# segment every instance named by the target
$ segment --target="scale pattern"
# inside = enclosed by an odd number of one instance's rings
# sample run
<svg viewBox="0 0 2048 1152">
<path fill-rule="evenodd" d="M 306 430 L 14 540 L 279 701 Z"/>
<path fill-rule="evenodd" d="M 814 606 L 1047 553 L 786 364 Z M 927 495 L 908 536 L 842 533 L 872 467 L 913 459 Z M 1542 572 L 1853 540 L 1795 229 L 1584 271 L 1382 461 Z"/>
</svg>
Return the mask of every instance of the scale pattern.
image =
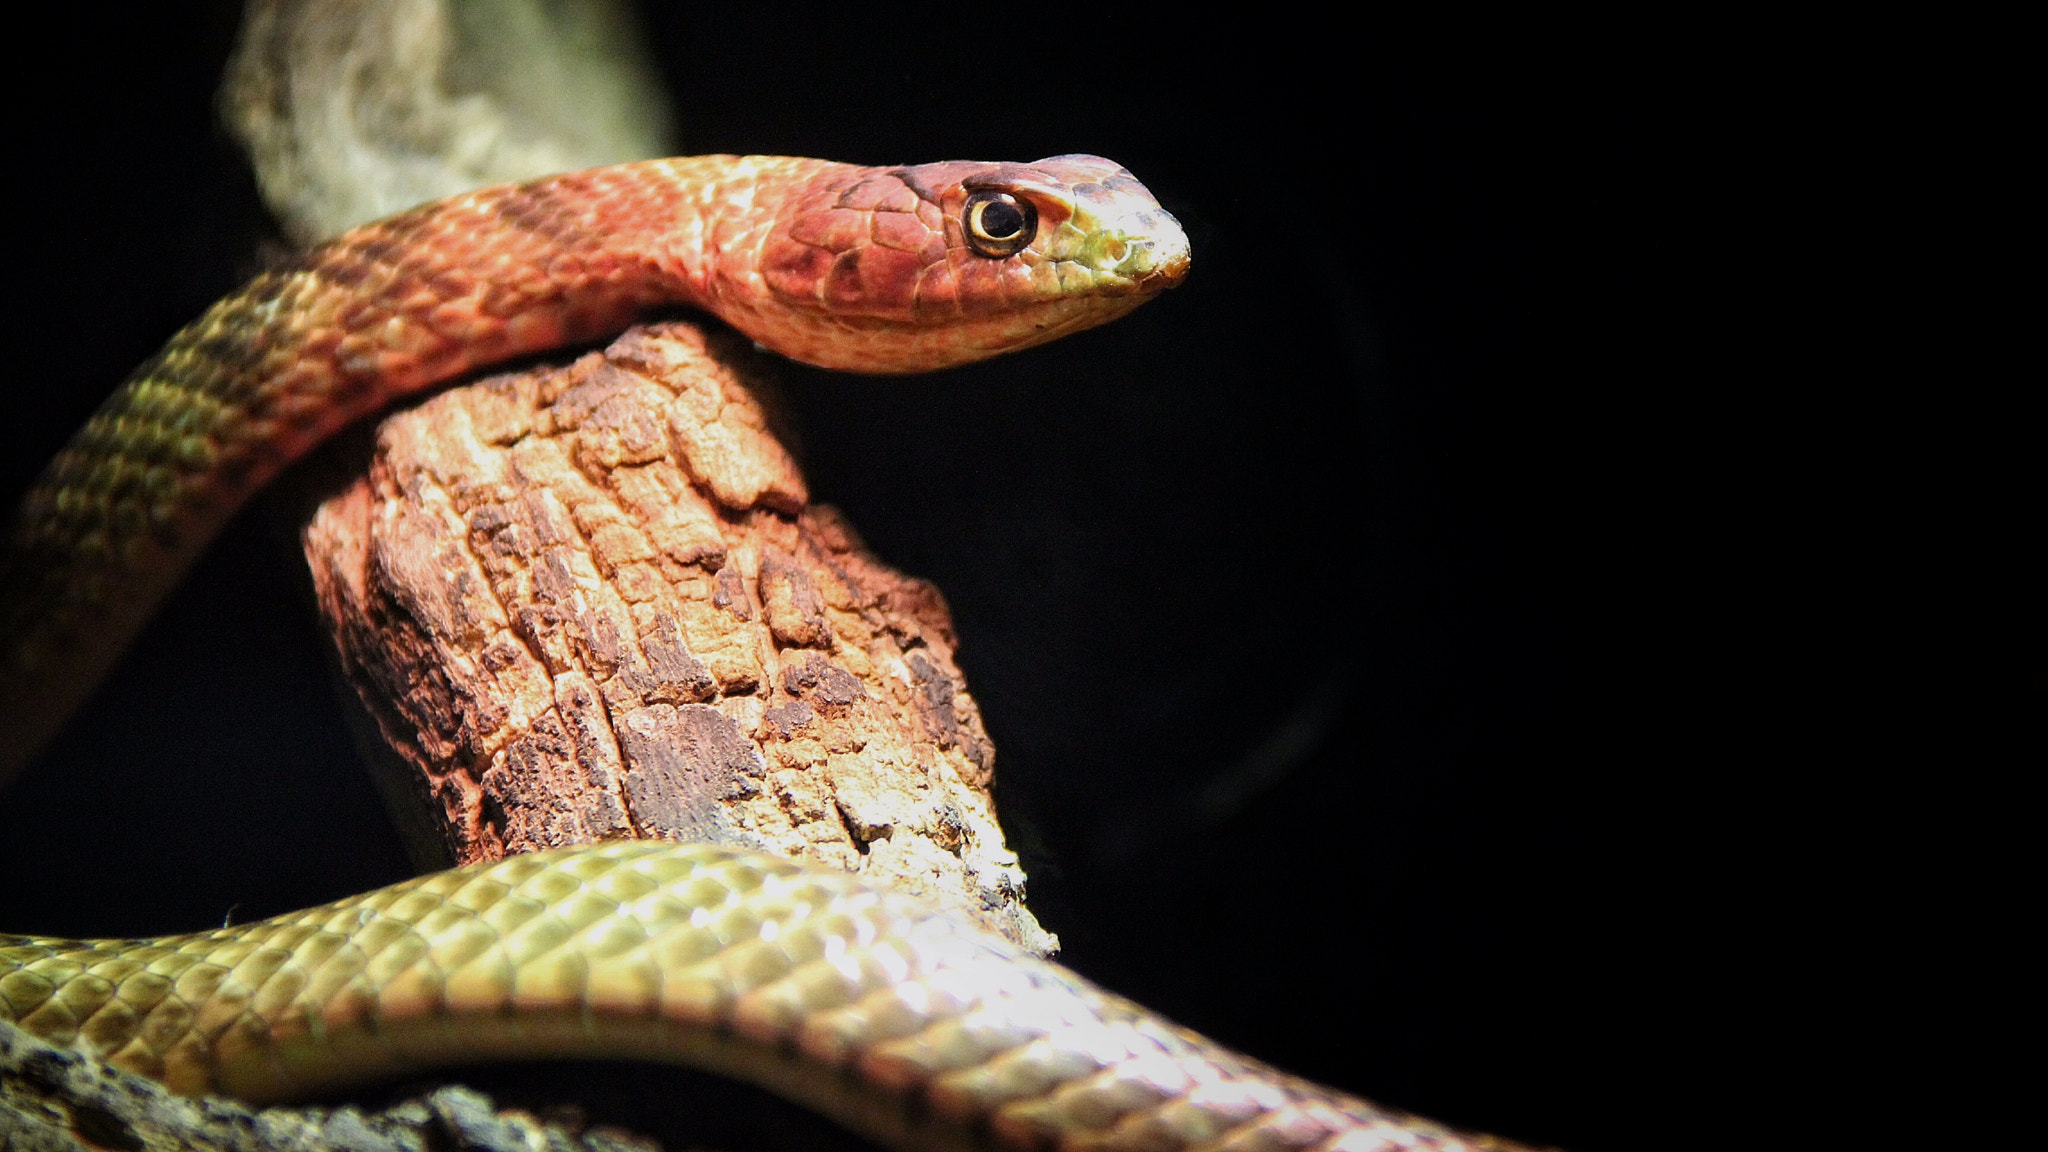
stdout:
<svg viewBox="0 0 2048 1152">
<path fill-rule="evenodd" d="M 460 1060 L 535 1055 L 606 1055 L 671 1060 L 756 1080 L 893 1148 L 1323 1150 L 1511 1148 L 1310 1084 L 1233 1053 L 915 899 L 878 890 L 854 876 L 713 846 L 634 841 L 524 856 L 434 875 L 273 920 L 163 940 L 83 942 L 0 936 L 0 1019 L 192 1094 L 220 1091 L 261 1103 Z"/>
</svg>

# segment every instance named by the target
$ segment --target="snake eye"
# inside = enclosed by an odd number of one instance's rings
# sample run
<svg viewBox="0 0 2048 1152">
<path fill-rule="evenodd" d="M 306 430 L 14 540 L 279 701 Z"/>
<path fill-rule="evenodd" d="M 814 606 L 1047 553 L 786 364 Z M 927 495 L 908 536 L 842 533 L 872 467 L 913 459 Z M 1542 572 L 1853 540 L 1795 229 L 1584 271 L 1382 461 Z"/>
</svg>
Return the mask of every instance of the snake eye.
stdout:
<svg viewBox="0 0 2048 1152">
<path fill-rule="evenodd" d="M 1036 210 L 1029 202 L 1000 191 L 985 190 L 971 193 L 967 200 L 963 217 L 964 232 L 968 244 L 977 254 L 992 258 L 1007 257 L 1025 248 L 1034 239 L 1036 228 Z"/>
</svg>

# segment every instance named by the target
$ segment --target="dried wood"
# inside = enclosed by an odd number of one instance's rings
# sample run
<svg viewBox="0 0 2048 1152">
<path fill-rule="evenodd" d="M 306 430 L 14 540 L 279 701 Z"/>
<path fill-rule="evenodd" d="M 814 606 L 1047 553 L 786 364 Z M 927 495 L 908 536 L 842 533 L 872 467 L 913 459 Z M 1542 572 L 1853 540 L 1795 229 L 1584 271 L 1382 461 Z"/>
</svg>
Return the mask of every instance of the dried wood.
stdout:
<svg viewBox="0 0 2048 1152">
<path fill-rule="evenodd" d="M 835 510 L 812 504 L 756 393 L 764 365 L 739 339 L 673 323 L 633 329 L 600 353 L 478 380 L 385 419 L 365 472 L 319 508 L 303 536 L 320 604 L 348 677 L 398 756 L 384 783 L 423 858 L 467 863 L 515 853 L 633 836 L 738 844 L 857 871 L 932 898 L 1040 953 L 1056 946 L 1023 905 L 1023 872 L 1005 842 L 990 799 L 993 750 L 953 657 L 957 639 L 938 590 L 879 563 Z"/>
</svg>

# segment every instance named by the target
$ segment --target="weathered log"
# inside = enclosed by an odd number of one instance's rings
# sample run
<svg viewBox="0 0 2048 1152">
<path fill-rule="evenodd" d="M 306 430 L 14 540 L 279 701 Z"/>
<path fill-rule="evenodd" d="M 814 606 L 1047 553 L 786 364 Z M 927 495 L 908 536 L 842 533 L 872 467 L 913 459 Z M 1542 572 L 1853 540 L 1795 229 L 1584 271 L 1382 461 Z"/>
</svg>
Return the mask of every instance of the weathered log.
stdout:
<svg viewBox="0 0 2048 1152">
<path fill-rule="evenodd" d="M 993 751 L 953 658 L 955 638 L 944 602 L 933 586 L 882 566 L 834 511 L 814 504 L 751 386 L 762 365 L 741 340 L 677 323 L 636 329 L 566 366 L 538 366 L 461 386 L 384 420 L 366 473 L 322 505 L 303 534 L 320 605 L 349 678 L 398 756 L 382 784 L 423 861 L 468 863 L 520 852 L 631 836 L 738 843 L 862 872 L 939 901 L 1041 953 L 1056 946 L 1023 905 L 1023 874 L 997 823 L 989 795 Z"/>
</svg>

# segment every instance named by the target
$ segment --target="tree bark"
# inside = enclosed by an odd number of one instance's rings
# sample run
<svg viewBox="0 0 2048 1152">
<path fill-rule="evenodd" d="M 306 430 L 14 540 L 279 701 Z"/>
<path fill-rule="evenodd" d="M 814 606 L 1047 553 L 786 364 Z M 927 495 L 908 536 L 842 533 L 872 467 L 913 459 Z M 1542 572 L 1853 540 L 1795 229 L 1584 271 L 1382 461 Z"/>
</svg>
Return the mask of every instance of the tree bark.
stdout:
<svg viewBox="0 0 2048 1152">
<path fill-rule="evenodd" d="M 956 641 L 944 602 L 934 587 L 881 565 L 834 510 L 815 505 L 754 392 L 763 364 L 738 338 L 676 323 L 632 329 L 599 354 L 479 380 L 384 420 L 367 470 L 317 510 L 303 537 L 322 613 L 350 680 L 397 758 L 386 762 L 381 783 L 422 863 L 469 863 L 515 853 L 633 836 L 731 843 L 862 872 L 939 902 L 1041 954 L 1057 947 L 1023 904 L 1023 872 L 1005 843 L 989 795 L 994 753 L 953 658 Z"/>
</svg>

